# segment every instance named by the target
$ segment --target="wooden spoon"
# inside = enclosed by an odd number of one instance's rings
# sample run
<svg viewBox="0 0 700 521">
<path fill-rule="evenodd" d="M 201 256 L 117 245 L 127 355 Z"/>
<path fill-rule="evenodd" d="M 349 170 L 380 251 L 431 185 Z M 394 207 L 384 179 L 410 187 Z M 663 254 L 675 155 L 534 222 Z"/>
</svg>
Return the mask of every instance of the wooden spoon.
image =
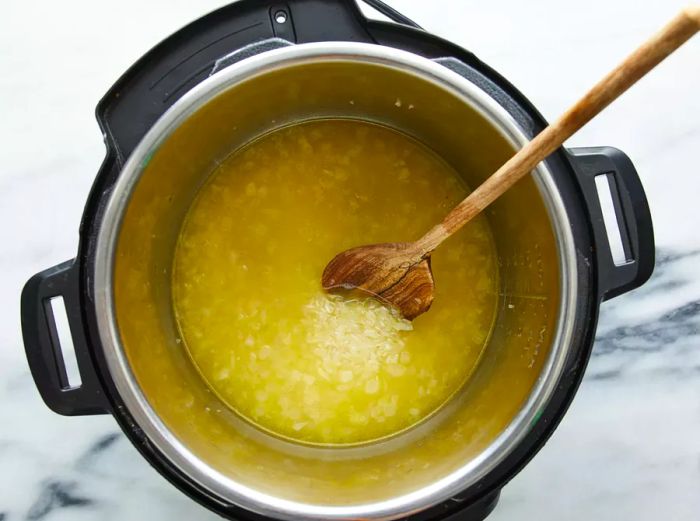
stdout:
<svg viewBox="0 0 700 521">
<path fill-rule="evenodd" d="M 376 244 L 358 247 L 342 252 L 330 261 L 322 274 L 322 285 L 325 290 L 341 288 L 365 292 L 397 308 L 404 317 L 411 320 L 429 309 L 434 297 L 434 281 L 430 265 L 430 255 L 441 243 L 461 228 L 560 146 L 567 139 L 647 73 L 700 30 L 700 6 L 692 6 L 679 13 L 668 25 L 648 40 L 599 82 L 582 98 L 558 119 L 543 130 L 459 204 L 437 225 L 415 242 Z"/>
</svg>

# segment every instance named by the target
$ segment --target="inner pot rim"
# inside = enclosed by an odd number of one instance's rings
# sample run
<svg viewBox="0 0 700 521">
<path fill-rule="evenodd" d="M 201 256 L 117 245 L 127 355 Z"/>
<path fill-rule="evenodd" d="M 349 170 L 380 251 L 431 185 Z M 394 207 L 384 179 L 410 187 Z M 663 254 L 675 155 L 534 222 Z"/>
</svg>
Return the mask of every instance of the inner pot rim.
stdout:
<svg viewBox="0 0 700 521">
<path fill-rule="evenodd" d="M 526 133 L 503 107 L 473 83 L 436 62 L 405 51 L 378 45 L 349 42 L 325 42 L 295 45 L 270 51 L 248 58 L 221 70 L 186 93 L 158 120 L 139 143 L 125 164 L 109 197 L 96 241 L 93 291 L 99 335 L 110 375 L 122 400 L 138 425 L 156 447 L 171 463 L 199 485 L 222 499 L 262 515 L 298 520 L 300 516 L 315 519 L 342 519 L 350 517 L 393 518 L 440 503 L 477 482 L 490 472 L 517 446 L 550 399 L 562 370 L 572 335 L 577 281 L 574 242 L 566 210 L 548 167 L 544 162 L 535 169 L 535 180 L 552 222 L 557 245 L 560 276 L 560 300 L 555 337 L 548 358 L 528 399 L 503 432 L 480 454 L 455 471 L 430 485 L 401 496 L 379 502 L 349 506 L 333 506 L 313 505 L 279 498 L 242 485 L 212 468 L 187 449 L 160 419 L 143 394 L 131 369 L 120 339 L 115 318 L 113 282 L 115 252 L 123 218 L 132 193 L 151 156 L 181 123 L 216 96 L 244 81 L 284 68 L 314 62 L 363 62 L 392 68 L 427 81 L 461 99 L 475 110 L 518 150 L 528 141 Z"/>
</svg>

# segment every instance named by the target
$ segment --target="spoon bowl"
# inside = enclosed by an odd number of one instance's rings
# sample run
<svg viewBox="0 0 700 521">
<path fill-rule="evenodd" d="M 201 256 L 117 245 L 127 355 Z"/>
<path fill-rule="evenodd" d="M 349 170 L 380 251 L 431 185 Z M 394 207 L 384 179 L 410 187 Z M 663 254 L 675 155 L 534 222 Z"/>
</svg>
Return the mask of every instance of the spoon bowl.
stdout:
<svg viewBox="0 0 700 521">
<path fill-rule="evenodd" d="M 430 264 L 430 257 L 422 255 L 415 243 L 381 243 L 349 249 L 339 254 L 330 261 L 322 274 L 322 286 L 327 291 L 339 289 L 359 291 L 370 295 L 398 309 L 404 317 L 410 320 L 427 311 L 433 302 L 434 290 L 434 280 Z"/>
</svg>

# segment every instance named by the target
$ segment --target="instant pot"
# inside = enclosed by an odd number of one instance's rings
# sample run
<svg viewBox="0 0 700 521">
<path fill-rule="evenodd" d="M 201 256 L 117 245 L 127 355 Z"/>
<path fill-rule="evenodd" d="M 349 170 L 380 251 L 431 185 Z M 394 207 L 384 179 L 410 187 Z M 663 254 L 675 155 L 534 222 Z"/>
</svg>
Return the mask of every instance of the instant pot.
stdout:
<svg viewBox="0 0 700 521">
<path fill-rule="evenodd" d="M 403 131 L 429 146 L 453 166 L 473 188 L 546 125 L 541 115 L 507 80 L 466 50 L 429 33 L 379 1 L 368 2 L 395 22 L 367 20 L 353 0 L 242 0 L 204 16 L 158 44 L 127 71 L 98 104 L 97 117 L 108 149 L 84 209 L 77 257 L 32 276 L 22 292 L 21 315 L 26 354 L 37 387 L 48 407 L 63 415 L 112 414 L 143 457 L 181 491 L 213 511 L 231 519 L 349 519 L 482 520 L 495 508 L 501 488 L 538 452 L 561 420 L 579 385 L 592 347 L 600 303 L 644 284 L 654 268 L 654 244 L 651 218 L 641 183 L 628 157 L 611 147 L 559 149 L 485 212 L 494 234 L 501 276 L 498 313 L 491 340 L 475 373 L 451 402 L 426 422 L 386 440 L 350 447 L 320 447 L 297 444 L 257 430 L 220 402 L 195 371 L 177 337 L 170 290 L 173 250 L 185 213 L 206 176 L 224 156 L 267 131 L 310 118 L 346 117 L 370 120 Z M 64 299 L 81 380 L 80 386 L 69 385 L 50 302 L 56 296 Z M 607 181 L 625 256 L 623 262 L 613 260 L 596 181 L 599 177 Z M 476 426 L 470 423 L 475 411 L 488 411 L 489 422 Z"/>
</svg>

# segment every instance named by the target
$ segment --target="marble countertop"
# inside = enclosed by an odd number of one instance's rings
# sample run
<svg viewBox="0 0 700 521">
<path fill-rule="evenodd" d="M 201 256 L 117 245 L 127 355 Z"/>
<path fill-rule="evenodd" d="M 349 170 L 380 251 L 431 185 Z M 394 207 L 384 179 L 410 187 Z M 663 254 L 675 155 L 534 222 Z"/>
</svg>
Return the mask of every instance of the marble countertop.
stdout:
<svg viewBox="0 0 700 521">
<path fill-rule="evenodd" d="M 50 413 L 39 397 L 26 365 L 19 323 L 19 297 L 22 285 L 31 274 L 74 256 L 83 204 L 105 151 L 93 114 L 96 102 L 123 70 L 155 43 L 189 21 L 225 2 L 209 0 L 26 2 L 22 0 L 4 0 L 0 19 L 0 226 L 0 409 L 0 521 L 39 520 L 208 520 L 217 518 L 175 490 L 146 463 L 121 433 L 111 416 L 67 418 Z M 646 188 L 654 219 L 659 261 L 653 278 L 644 288 L 604 304 L 592 360 L 574 403 L 550 442 L 506 488 L 492 520 L 697 520 L 700 515 L 700 214 L 697 199 L 700 189 L 700 40 L 698 36 L 572 139 L 568 145 L 610 145 L 620 147 L 633 159 Z M 554 117 L 687 0 L 541 0 L 535 1 L 392 0 L 391 4 L 431 31 L 465 46 L 506 76 L 529 97 L 547 118 Z"/>
</svg>

